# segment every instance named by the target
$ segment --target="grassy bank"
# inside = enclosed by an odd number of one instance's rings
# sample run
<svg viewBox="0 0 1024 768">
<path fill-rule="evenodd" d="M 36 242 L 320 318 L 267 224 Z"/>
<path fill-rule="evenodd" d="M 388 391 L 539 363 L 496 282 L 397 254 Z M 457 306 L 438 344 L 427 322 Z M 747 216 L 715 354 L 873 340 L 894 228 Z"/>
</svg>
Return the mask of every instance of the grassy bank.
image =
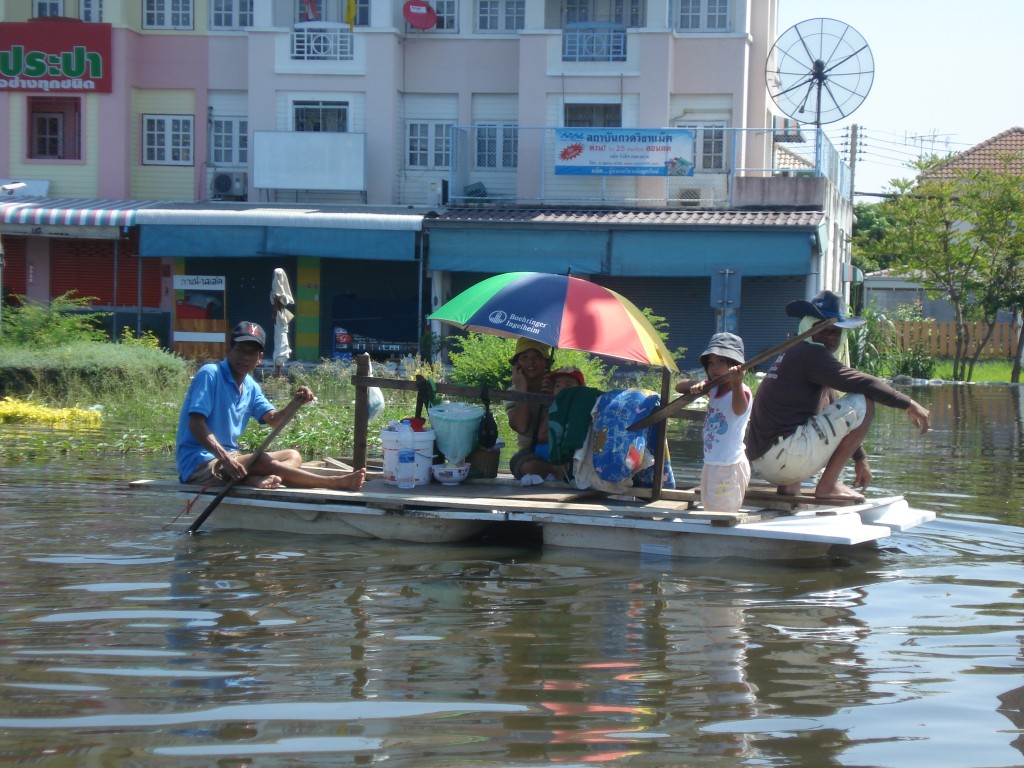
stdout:
<svg viewBox="0 0 1024 768">
<path fill-rule="evenodd" d="M 978 362 L 973 371 L 972 382 L 977 383 L 1009 383 L 1013 365 L 1011 361 L 1005 360 L 984 360 Z M 951 360 L 937 360 L 933 374 L 933 378 L 948 381 L 952 379 L 953 364 Z"/>
<path fill-rule="evenodd" d="M 19 405 L 0 413 L 5 438 L 0 441 L 0 459 L 51 458 L 62 456 L 136 453 L 173 455 L 180 407 L 195 366 L 162 351 L 83 342 L 43 354 L 21 350 L 0 362 L 1 394 L 12 397 Z M 267 378 L 261 383 L 268 397 L 279 407 L 285 406 L 298 386 L 306 383 L 317 394 L 317 401 L 304 406 L 277 440 L 276 447 L 295 447 L 309 460 L 352 455 L 355 390 L 350 380 L 355 368 L 328 361 L 313 369 L 294 369 L 291 376 Z M 385 409 L 370 430 L 370 453 L 377 448 L 379 429 L 386 421 L 414 415 L 416 394 L 384 389 Z M 269 428 L 251 422 L 240 440 L 243 450 L 254 448 L 267 436 Z M 57 418 L 60 409 L 74 409 L 100 418 Z M 503 411 L 493 408 L 501 429 L 508 430 Z"/>
<path fill-rule="evenodd" d="M 3 438 L 0 442 L 0 460 L 84 455 L 173 454 L 180 407 L 195 366 L 164 351 L 138 346 L 92 342 L 80 342 L 43 351 L 8 347 L 0 357 L 0 395 L 16 399 L 0 412 Z M 276 447 L 295 447 L 308 459 L 352 456 L 355 390 L 351 382 L 355 367 L 328 360 L 313 368 L 291 368 L 288 377 L 269 377 L 262 381 L 265 393 L 279 407 L 285 407 L 297 386 L 305 383 L 317 394 L 317 401 L 302 407 L 277 442 Z M 415 415 L 415 393 L 384 389 L 385 407 L 380 418 L 369 426 L 370 455 L 379 455 L 379 429 L 390 420 Z M 975 369 L 974 382 L 1008 382 L 1012 365 L 1006 361 L 983 361 Z M 270 429 L 251 422 L 241 440 L 243 451 L 259 445 Z M 500 403 L 491 404 L 507 453 L 515 443 Z M 953 367 L 949 361 L 938 361 L 934 378 L 948 380 Z M 439 381 L 444 377 L 440 370 L 427 367 L 419 372 Z M 79 414 L 61 413 L 59 409 L 75 409 Z M 388 376 L 379 365 L 374 375 Z M 613 388 L 634 385 L 619 381 Z M 654 376 L 642 385 L 654 386 Z"/>
</svg>

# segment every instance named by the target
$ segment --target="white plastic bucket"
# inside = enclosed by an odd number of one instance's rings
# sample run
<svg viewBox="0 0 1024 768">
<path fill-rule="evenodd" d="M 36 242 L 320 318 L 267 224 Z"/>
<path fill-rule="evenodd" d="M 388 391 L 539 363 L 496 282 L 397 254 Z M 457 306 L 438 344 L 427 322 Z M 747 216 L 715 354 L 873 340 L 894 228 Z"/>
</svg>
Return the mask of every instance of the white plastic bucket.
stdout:
<svg viewBox="0 0 1024 768">
<path fill-rule="evenodd" d="M 414 485 L 420 485 L 430 482 L 431 476 L 431 467 L 434 457 L 434 444 L 435 434 L 432 429 L 414 433 L 415 460 L 414 465 Z M 397 474 L 399 442 L 399 431 L 383 430 L 380 435 L 383 447 L 383 476 L 386 483 L 392 485 L 397 485 Z"/>
</svg>

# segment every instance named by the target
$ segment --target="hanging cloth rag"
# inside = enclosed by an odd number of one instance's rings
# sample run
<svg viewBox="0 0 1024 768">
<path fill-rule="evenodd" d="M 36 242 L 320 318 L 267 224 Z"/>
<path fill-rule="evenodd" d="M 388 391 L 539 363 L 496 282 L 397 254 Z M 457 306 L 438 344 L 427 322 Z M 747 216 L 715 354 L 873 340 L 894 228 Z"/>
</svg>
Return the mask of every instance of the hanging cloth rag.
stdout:
<svg viewBox="0 0 1024 768">
<path fill-rule="evenodd" d="M 275 326 L 274 340 L 275 342 L 273 360 L 275 366 L 282 366 L 290 359 L 292 352 L 289 342 L 288 335 L 289 325 L 294 318 L 294 314 L 287 309 L 287 305 L 292 305 L 295 301 L 292 294 L 287 275 L 282 268 L 275 268 L 273 276 L 270 297 Z"/>
</svg>

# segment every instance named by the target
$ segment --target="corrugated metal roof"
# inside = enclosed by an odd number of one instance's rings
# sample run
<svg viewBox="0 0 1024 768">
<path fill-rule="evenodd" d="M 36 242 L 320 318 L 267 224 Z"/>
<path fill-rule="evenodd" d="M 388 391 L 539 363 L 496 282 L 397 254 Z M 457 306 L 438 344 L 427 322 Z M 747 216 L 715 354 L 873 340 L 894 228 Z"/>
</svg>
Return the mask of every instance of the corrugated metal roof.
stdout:
<svg viewBox="0 0 1024 768">
<path fill-rule="evenodd" d="M 135 201 L 104 199 L 58 198 L 30 198 L 21 197 L 0 202 L 0 220 L 5 224 L 96 226 L 134 226 L 137 212 L 143 208 L 167 204 L 156 201 Z"/>
<path fill-rule="evenodd" d="M 136 221 L 140 225 L 220 226 L 261 226 L 404 231 L 421 231 L 423 214 L 409 214 L 337 211 L 328 211 L 318 208 L 296 208 L 256 207 L 240 210 L 194 207 L 171 208 L 163 207 L 140 211 Z"/>
<path fill-rule="evenodd" d="M 822 211 L 783 211 L 687 210 L 683 209 L 661 210 L 636 209 L 624 210 L 480 208 L 453 208 L 430 220 L 427 227 L 474 224 L 507 224 L 537 226 L 577 226 L 582 225 L 612 227 L 659 227 L 691 228 L 698 227 L 737 228 L 778 227 L 815 228 L 825 219 Z"/>
<path fill-rule="evenodd" d="M 326 207 L 308 206 L 256 206 L 240 204 L 232 207 L 206 203 L 179 203 L 172 201 L 142 201 L 70 198 L 35 198 L 22 197 L 0 202 L 0 222 L 7 224 L 98 226 L 168 225 L 189 226 L 259 226 L 408 231 L 422 230 L 423 213 L 399 213 L 395 212 L 332 210 Z"/>
<path fill-rule="evenodd" d="M 825 215 L 820 211 L 764 210 L 759 211 L 663 209 L 558 209 L 469 207 L 448 209 L 435 217 L 423 212 L 397 212 L 393 209 L 332 210 L 330 206 L 222 204 L 67 198 L 16 198 L 0 202 L 0 222 L 8 224 L 103 226 L 164 225 L 191 226 L 258 226 L 407 231 L 421 231 L 426 217 L 430 226 L 490 225 L 639 227 L 670 228 L 751 228 L 772 227 L 813 228 L 821 224 Z"/>
</svg>

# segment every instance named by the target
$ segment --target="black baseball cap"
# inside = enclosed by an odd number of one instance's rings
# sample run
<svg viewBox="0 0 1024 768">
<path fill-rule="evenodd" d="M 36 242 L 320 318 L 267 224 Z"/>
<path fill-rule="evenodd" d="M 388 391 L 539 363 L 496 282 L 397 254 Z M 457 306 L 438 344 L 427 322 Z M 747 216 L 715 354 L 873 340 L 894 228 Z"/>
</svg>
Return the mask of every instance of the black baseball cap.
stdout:
<svg viewBox="0 0 1024 768">
<path fill-rule="evenodd" d="M 232 344 L 248 341 L 257 343 L 261 349 L 265 349 L 266 338 L 266 334 L 263 328 L 258 324 L 247 321 L 243 321 L 236 325 L 232 332 Z"/>
</svg>

